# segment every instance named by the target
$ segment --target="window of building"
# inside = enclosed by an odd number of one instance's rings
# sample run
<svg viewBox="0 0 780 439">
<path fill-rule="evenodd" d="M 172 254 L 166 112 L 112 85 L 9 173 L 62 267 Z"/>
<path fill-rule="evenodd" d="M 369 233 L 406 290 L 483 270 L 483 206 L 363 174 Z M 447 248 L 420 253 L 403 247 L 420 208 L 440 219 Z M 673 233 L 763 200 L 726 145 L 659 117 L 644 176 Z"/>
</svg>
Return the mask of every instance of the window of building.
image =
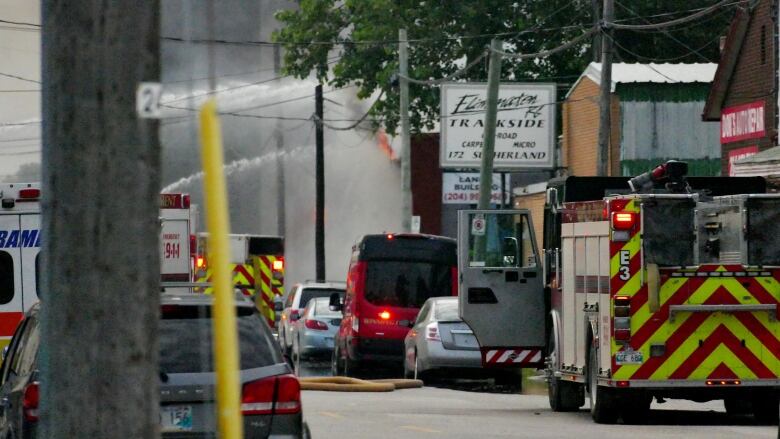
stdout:
<svg viewBox="0 0 780 439">
<path fill-rule="evenodd" d="M 760 51 L 761 63 L 763 66 L 766 62 L 766 25 L 762 25 L 761 27 L 760 36 Z"/>
</svg>

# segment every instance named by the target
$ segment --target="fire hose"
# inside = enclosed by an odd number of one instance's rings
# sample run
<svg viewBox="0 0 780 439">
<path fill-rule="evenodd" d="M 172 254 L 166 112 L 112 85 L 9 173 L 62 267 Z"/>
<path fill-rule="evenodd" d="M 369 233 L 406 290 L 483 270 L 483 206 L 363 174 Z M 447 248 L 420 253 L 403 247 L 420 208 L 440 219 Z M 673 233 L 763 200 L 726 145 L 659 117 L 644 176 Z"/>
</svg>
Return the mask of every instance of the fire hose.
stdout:
<svg viewBox="0 0 780 439">
<path fill-rule="evenodd" d="M 400 389 L 404 389 L 419 388 L 423 387 L 423 381 L 412 379 L 388 379 L 366 380 L 348 377 L 338 376 L 333 377 L 305 377 L 299 378 L 301 390 L 334 391 L 343 392 L 388 392 Z"/>
</svg>

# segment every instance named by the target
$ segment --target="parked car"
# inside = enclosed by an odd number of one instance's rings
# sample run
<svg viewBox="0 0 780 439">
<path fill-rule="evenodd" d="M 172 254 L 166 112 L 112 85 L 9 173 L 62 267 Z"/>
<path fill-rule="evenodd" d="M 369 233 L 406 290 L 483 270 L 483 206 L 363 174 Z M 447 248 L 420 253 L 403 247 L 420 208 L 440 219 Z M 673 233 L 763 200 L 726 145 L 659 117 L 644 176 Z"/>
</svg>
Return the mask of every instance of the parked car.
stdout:
<svg viewBox="0 0 780 439">
<path fill-rule="evenodd" d="M 299 319 L 293 326 L 293 337 L 292 358 L 295 363 L 314 357 L 324 357 L 330 360 L 334 344 L 334 337 L 341 323 L 342 315 L 340 311 L 334 311 L 329 308 L 329 297 L 311 299 L 304 309 Z"/>
<path fill-rule="evenodd" d="M 494 378 L 497 384 L 519 391 L 522 383 L 521 376 L 514 370 L 483 369 L 479 344 L 471 329 L 458 315 L 458 297 L 429 298 L 422 307 L 412 328 L 404 339 L 405 350 L 404 375 L 408 378 Z"/>
<path fill-rule="evenodd" d="M 291 351 L 294 339 L 292 333 L 294 324 L 300 317 L 303 310 L 311 299 L 321 297 L 329 297 L 335 293 L 342 297 L 345 295 L 346 284 L 342 282 L 312 282 L 308 281 L 294 285 L 286 297 L 284 306 L 278 326 L 278 339 L 284 353 L 288 355 Z"/>
<path fill-rule="evenodd" d="M 37 364 L 37 356 L 40 339 L 40 325 L 39 314 L 40 304 L 34 304 L 25 314 L 23 320 L 19 323 L 8 347 L 4 350 L 2 368 L 0 368 L 0 438 L 32 438 L 36 436 L 38 420 L 39 388 Z"/>
<path fill-rule="evenodd" d="M 211 310 L 213 299 L 209 294 L 161 294 L 161 319 L 159 323 L 160 426 L 163 438 L 198 437 L 216 437 L 217 432 Z M 310 436 L 302 417 L 300 384 L 283 358 L 279 346 L 274 340 L 270 328 L 252 303 L 241 295 L 237 304 L 237 320 L 240 358 L 241 400 L 245 438 L 285 437 L 306 438 Z M 0 437 L 28 438 L 34 436 L 38 413 L 37 353 L 38 349 L 38 312 L 40 305 L 35 305 L 26 315 L 13 338 L 3 364 L 0 388 L 0 401 L 8 401 L 0 405 Z"/>
<path fill-rule="evenodd" d="M 334 375 L 353 375 L 361 369 L 376 368 L 393 369 L 400 372 L 404 361 L 404 339 L 424 302 L 431 297 L 457 296 L 457 257 L 455 240 L 444 237 L 420 234 L 384 234 L 380 235 L 366 235 L 354 246 L 348 274 L 346 295 L 342 305 L 336 296 L 331 304 L 335 309 L 343 309 L 344 316 L 336 336 L 331 366 Z"/>
</svg>

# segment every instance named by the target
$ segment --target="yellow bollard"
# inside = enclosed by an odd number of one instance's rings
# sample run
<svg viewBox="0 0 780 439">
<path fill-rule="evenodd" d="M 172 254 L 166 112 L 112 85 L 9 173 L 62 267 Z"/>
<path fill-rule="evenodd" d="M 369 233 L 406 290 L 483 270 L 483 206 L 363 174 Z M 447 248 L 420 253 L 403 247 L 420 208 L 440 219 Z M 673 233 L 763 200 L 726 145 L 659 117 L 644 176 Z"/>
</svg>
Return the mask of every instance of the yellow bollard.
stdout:
<svg viewBox="0 0 780 439">
<path fill-rule="evenodd" d="M 200 114 L 202 152 L 201 153 L 204 175 L 204 188 L 210 255 L 210 266 L 213 271 L 212 279 L 214 300 L 213 311 L 213 340 L 216 371 L 216 390 L 218 414 L 219 437 L 223 439 L 243 439 L 243 421 L 240 408 L 240 395 L 239 358 L 235 299 L 231 284 L 232 275 L 229 265 L 229 227 L 226 183 L 223 170 L 223 151 L 220 127 L 214 98 L 203 104 Z"/>
</svg>

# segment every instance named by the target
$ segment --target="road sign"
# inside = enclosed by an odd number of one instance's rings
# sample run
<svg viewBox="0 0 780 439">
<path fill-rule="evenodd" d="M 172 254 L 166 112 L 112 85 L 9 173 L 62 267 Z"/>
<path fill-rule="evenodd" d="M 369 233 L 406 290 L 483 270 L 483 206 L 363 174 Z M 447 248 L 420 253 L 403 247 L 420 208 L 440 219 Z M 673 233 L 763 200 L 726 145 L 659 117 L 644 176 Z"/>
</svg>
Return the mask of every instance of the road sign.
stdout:
<svg viewBox="0 0 780 439">
<path fill-rule="evenodd" d="M 141 82 L 138 86 L 136 96 L 136 107 L 139 118 L 160 118 L 162 114 L 160 102 L 160 98 L 162 93 L 162 84 L 154 82 Z"/>
<path fill-rule="evenodd" d="M 484 214 L 474 214 L 471 225 L 471 235 L 478 236 L 485 236 L 485 227 L 486 227 Z"/>
</svg>

